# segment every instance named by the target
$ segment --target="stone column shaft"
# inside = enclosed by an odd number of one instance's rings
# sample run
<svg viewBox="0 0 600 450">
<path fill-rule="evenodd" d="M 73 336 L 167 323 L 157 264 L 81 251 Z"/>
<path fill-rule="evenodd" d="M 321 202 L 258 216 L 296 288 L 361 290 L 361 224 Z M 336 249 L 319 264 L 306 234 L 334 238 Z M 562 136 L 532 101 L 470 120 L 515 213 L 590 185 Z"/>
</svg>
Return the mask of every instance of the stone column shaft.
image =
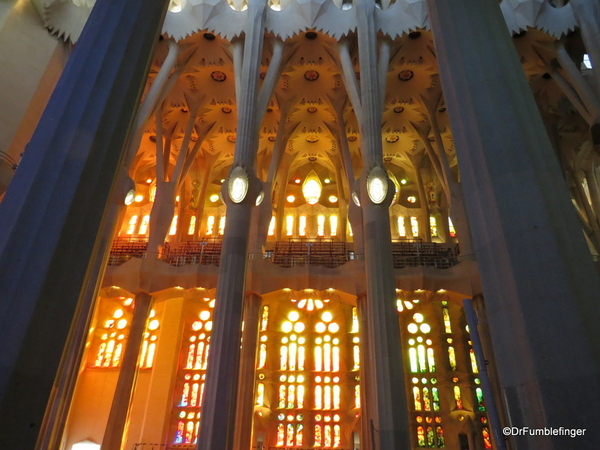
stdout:
<svg viewBox="0 0 600 450">
<path fill-rule="evenodd" d="M 217 284 L 211 344 L 208 360 L 204 400 L 197 446 L 198 450 L 232 450 L 235 433 L 235 425 L 243 302 L 245 294 L 245 277 L 252 212 L 256 198 L 260 191 L 260 182 L 253 173 L 258 141 L 258 128 L 260 121 L 257 113 L 259 72 L 264 36 L 264 22 L 266 2 L 262 0 L 250 0 L 248 6 L 248 19 L 246 24 L 242 62 L 239 53 L 233 52 L 236 63 L 236 88 L 238 99 L 238 125 L 233 167 L 243 169 L 248 178 L 248 190 L 244 198 L 237 204 L 229 197 L 228 186 L 232 176 L 223 185 L 223 197 L 227 205 L 227 225 L 223 240 L 219 276 Z"/>
<path fill-rule="evenodd" d="M 252 439 L 255 398 L 254 392 L 255 380 L 256 355 L 257 351 L 262 298 L 258 295 L 252 293 L 246 296 L 244 312 L 244 329 L 242 333 L 242 347 L 240 361 L 239 381 L 236 420 L 236 434 L 234 438 L 234 449 L 239 450 L 247 450 L 252 448 Z"/>
<path fill-rule="evenodd" d="M 375 24 L 375 3 L 367 0 L 360 0 L 356 3 L 358 23 L 358 46 L 359 52 L 362 114 L 361 127 L 361 138 L 365 168 L 360 180 L 360 199 L 363 212 L 366 288 L 367 298 L 366 307 L 369 337 L 369 349 L 372 366 L 372 377 L 370 381 L 374 385 L 372 401 L 375 406 L 367 406 L 367 411 L 372 414 L 375 437 L 375 450 L 399 450 L 410 446 L 404 372 L 396 307 L 389 209 L 393 185 L 386 177 L 388 192 L 383 202 L 377 204 L 372 201 L 367 191 L 367 177 L 375 167 L 384 174 L 381 130 L 382 108 L 378 73 L 388 68 L 386 63 L 377 60 L 377 34 Z"/>
<path fill-rule="evenodd" d="M 92 270 L 88 270 L 88 261 L 108 250 L 98 243 L 97 236 L 102 227 L 114 180 L 134 113 L 140 100 L 152 53 L 167 6 L 167 0 L 124 0 L 119 2 L 98 0 L 69 60 L 0 207 L 0 327 L 2 334 L 0 345 L 0 414 L 4 419 L 0 427 L 0 448 L 34 448 L 50 392 L 78 301 L 86 284 L 95 282 Z M 113 197 L 121 202 L 125 195 L 115 192 Z"/>
<path fill-rule="evenodd" d="M 594 428 L 594 421 L 590 415 L 580 413 L 580 398 L 586 398 L 586 410 L 600 409 L 600 343 L 595 322 L 599 314 L 600 281 L 586 246 L 557 161 L 497 2 L 493 0 L 427 0 L 445 98 L 450 115 L 474 245 L 479 265 L 498 370 L 511 424 L 515 426 L 541 427 Z M 512 436 L 516 449 L 562 449 L 573 445 L 570 438 L 562 436 Z M 597 449 L 594 436 L 577 437 L 577 449 Z"/>
</svg>

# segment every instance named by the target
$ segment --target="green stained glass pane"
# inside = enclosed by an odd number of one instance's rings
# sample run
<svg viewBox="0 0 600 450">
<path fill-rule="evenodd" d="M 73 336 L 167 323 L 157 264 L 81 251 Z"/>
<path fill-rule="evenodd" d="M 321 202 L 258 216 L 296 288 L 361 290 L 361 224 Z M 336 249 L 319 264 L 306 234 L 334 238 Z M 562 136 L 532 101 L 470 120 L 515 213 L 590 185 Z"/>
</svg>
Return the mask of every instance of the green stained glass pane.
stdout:
<svg viewBox="0 0 600 450">
<path fill-rule="evenodd" d="M 439 411 L 440 409 L 440 401 L 438 389 L 439 388 L 433 387 L 432 390 L 433 410 L 435 411 Z"/>
<path fill-rule="evenodd" d="M 443 429 L 441 426 L 437 426 L 436 429 L 437 447 L 440 448 L 444 448 L 445 446 L 445 442 Z"/>
<path fill-rule="evenodd" d="M 431 448 L 435 448 L 435 439 L 433 427 L 427 427 L 426 437 L 427 439 L 427 447 Z"/>
<path fill-rule="evenodd" d="M 478 406 L 479 411 L 485 411 L 486 409 L 484 404 L 483 393 L 482 389 L 480 388 L 476 388 L 476 394 Z"/>
</svg>

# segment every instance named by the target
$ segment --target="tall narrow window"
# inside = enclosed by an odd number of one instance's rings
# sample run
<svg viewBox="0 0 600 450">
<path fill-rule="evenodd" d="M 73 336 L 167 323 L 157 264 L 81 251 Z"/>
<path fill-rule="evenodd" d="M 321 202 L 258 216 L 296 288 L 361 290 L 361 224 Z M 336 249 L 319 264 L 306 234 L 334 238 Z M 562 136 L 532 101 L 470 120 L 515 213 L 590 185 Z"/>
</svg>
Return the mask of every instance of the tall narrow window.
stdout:
<svg viewBox="0 0 600 450">
<path fill-rule="evenodd" d="M 451 237 L 455 237 L 457 236 L 455 228 L 450 217 L 448 218 L 449 228 L 449 234 Z"/>
<path fill-rule="evenodd" d="M 193 235 L 195 232 L 196 226 L 196 222 L 197 220 L 195 215 L 192 215 L 190 219 L 190 221 L 188 229 L 188 235 Z"/>
<path fill-rule="evenodd" d="M 215 216 L 210 215 L 212 216 L 208 216 L 207 220 L 207 224 L 206 235 L 211 236 L 209 235 L 213 235 L 214 232 Z"/>
<path fill-rule="evenodd" d="M 331 216 L 330 217 L 330 236 L 334 237 L 337 236 L 337 230 L 338 220 L 337 216 L 333 215 Z"/>
<path fill-rule="evenodd" d="M 268 230 L 268 236 L 274 236 L 275 232 L 276 220 L 275 216 L 273 215 L 270 222 Z"/>
<path fill-rule="evenodd" d="M 173 219 L 172 220 L 169 232 L 169 235 L 174 235 L 177 233 L 178 219 L 178 215 L 174 215 Z"/>
<path fill-rule="evenodd" d="M 419 235 L 419 230 L 418 221 L 417 217 L 412 216 L 411 218 L 410 216 L 411 230 L 412 237 L 418 237 Z"/>
<path fill-rule="evenodd" d="M 156 193 L 156 185 L 155 185 L 151 187 L 149 191 L 149 200 L 150 202 L 154 202 L 155 201 Z"/>
<path fill-rule="evenodd" d="M 430 232 L 432 237 L 437 237 L 438 235 L 437 226 L 437 222 L 435 217 L 434 216 L 430 216 L 429 221 L 430 228 Z"/>
<path fill-rule="evenodd" d="M 299 235 L 302 237 L 306 236 L 307 220 L 306 216 L 300 216 L 299 219 Z"/>
<path fill-rule="evenodd" d="M 317 218 L 317 233 L 319 237 L 323 237 L 325 232 L 325 216 L 323 215 L 319 215 Z"/>
<path fill-rule="evenodd" d="M 150 215 L 144 215 L 142 219 L 138 233 L 138 235 L 140 235 L 144 236 L 147 234 L 149 225 Z"/>
<path fill-rule="evenodd" d="M 405 223 L 405 219 L 403 216 L 399 216 L 397 217 L 397 221 L 399 237 L 406 237 L 406 230 Z"/>
<path fill-rule="evenodd" d="M 294 216 L 290 215 L 289 214 L 286 218 L 286 236 L 293 236 L 294 230 Z"/>
<path fill-rule="evenodd" d="M 127 235 L 131 235 L 134 234 L 138 219 L 138 215 L 134 215 L 130 218 L 129 222 L 129 226 L 126 233 Z"/>
<path fill-rule="evenodd" d="M 219 220 L 218 234 L 223 236 L 225 228 L 226 224 L 226 216 L 221 216 Z"/>
</svg>

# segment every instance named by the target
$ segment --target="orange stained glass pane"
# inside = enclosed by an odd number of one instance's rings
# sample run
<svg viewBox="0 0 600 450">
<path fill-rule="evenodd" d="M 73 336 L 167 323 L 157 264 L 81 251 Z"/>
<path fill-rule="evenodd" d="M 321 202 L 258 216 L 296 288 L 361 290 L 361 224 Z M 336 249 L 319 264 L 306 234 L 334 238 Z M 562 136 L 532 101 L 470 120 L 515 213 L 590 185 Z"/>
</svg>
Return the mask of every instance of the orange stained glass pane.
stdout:
<svg viewBox="0 0 600 450">
<path fill-rule="evenodd" d="M 473 373 L 478 373 L 478 368 L 476 360 L 475 355 L 474 349 L 470 349 L 470 353 L 469 351 L 470 356 L 471 366 Z"/>
<path fill-rule="evenodd" d="M 449 345 L 448 349 L 449 365 L 450 363 L 451 370 L 455 371 L 457 368 L 455 351 L 453 347 Z"/>
<path fill-rule="evenodd" d="M 288 349 L 287 345 L 282 345 L 280 348 L 280 370 L 287 370 L 287 355 Z"/>
<path fill-rule="evenodd" d="M 314 347 L 314 353 L 315 371 L 319 372 L 323 370 L 322 361 L 322 348 L 319 344 Z"/>
<path fill-rule="evenodd" d="M 303 385 L 298 385 L 297 388 L 297 406 L 299 409 L 303 409 L 304 405 L 304 397 L 305 389 Z"/>
<path fill-rule="evenodd" d="M 353 371 L 359 370 L 360 366 L 360 348 L 358 345 L 354 345 L 353 348 L 353 358 L 354 362 Z"/>
<path fill-rule="evenodd" d="M 463 409 L 462 397 L 461 394 L 460 387 L 458 386 L 454 386 L 454 396 L 456 404 L 456 408 L 459 409 Z"/>
<path fill-rule="evenodd" d="M 182 396 L 181 399 L 179 407 L 180 406 L 187 406 L 189 401 L 189 391 L 190 387 L 189 383 L 184 383 Z"/>
<path fill-rule="evenodd" d="M 285 408 L 286 404 L 286 386 L 282 383 L 279 387 L 278 404 L 278 408 Z"/>
<path fill-rule="evenodd" d="M 334 385 L 333 388 L 333 409 L 340 409 L 341 405 L 341 389 L 339 385 Z"/>
<path fill-rule="evenodd" d="M 315 393 L 314 397 L 315 401 L 315 409 L 319 410 L 323 409 L 322 400 L 322 386 L 320 385 L 316 385 L 314 389 L 315 389 Z"/>
<path fill-rule="evenodd" d="M 414 400 L 415 410 L 419 411 L 423 410 L 422 409 L 421 395 L 419 387 L 415 386 L 413 388 L 413 394 Z"/>
<path fill-rule="evenodd" d="M 198 405 L 199 383 L 193 383 L 192 388 L 190 400 L 190 406 L 194 407 Z"/>
<path fill-rule="evenodd" d="M 334 345 L 332 349 L 332 370 L 337 373 L 340 369 L 340 351 L 339 346 L 335 345 Z"/>
<path fill-rule="evenodd" d="M 297 424 L 296 427 L 296 441 L 295 445 L 298 447 L 303 445 L 303 425 L 301 424 Z"/>
<path fill-rule="evenodd" d="M 294 445 L 294 428 L 292 424 L 288 423 L 287 426 L 286 440 L 286 444 L 287 446 L 291 446 Z"/>
<path fill-rule="evenodd" d="M 332 402 L 331 401 L 332 393 L 331 386 L 327 385 L 325 386 L 324 387 L 324 394 L 323 409 L 327 410 L 331 409 Z"/>
<path fill-rule="evenodd" d="M 445 331 L 445 333 L 452 333 L 452 331 L 450 317 L 448 308 L 443 307 L 445 308 L 442 309 L 443 315 L 443 319 Z"/>
<path fill-rule="evenodd" d="M 320 447 L 322 444 L 322 427 L 320 424 L 316 424 L 314 428 L 314 447 Z"/>
<path fill-rule="evenodd" d="M 327 447 L 331 447 L 332 445 L 332 432 L 331 425 L 325 425 L 324 428 L 324 446 Z"/>
<path fill-rule="evenodd" d="M 203 361 L 203 355 L 205 344 L 204 342 L 199 342 L 198 344 L 195 361 L 194 368 L 197 369 L 201 369 Z"/>
<path fill-rule="evenodd" d="M 279 425 L 278 423 L 277 434 L 277 439 L 276 446 L 281 447 L 285 445 L 285 428 L 284 424 L 280 423 Z"/>
<path fill-rule="evenodd" d="M 340 425 L 335 424 L 333 428 L 334 432 L 334 440 L 333 445 L 335 448 L 339 448 L 341 445 L 341 429 Z"/>
</svg>

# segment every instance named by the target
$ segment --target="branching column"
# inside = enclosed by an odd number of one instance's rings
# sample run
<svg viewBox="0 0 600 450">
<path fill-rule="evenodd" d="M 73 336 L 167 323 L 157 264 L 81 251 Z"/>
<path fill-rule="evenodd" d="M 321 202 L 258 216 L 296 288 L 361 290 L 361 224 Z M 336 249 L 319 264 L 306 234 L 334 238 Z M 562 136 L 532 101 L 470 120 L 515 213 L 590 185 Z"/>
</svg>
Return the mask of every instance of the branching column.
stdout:
<svg viewBox="0 0 600 450">
<path fill-rule="evenodd" d="M 537 428 L 556 427 L 595 429 L 596 421 L 589 415 L 581 413 L 581 399 L 585 398 L 586 410 L 600 409 L 600 342 L 596 322 L 599 315 L 600 281 L 586 246 L 565 185 L 561 181 L 561 172 L 497 2 L 493 0 L 427 0 L 444 93 L 450 116 L 476 255 L 478 259 L 500 380 L 512 426 Z M 573 440 L 567 436 L 512 436 L 516 449 L 562 449 L 576 445 L 578 449 L 594 449 L 598 446 L 596 436 L 586 434 Z"/>
<path fill-rule="evenodd" d="M 0 207 L 0 328 L 2 335 L 0 348 L 0 448 L 34 448 L 71 322 L 84 286 L 97 281 L 88 269 L 89 261 L 107 250 L 98 243 L 97 237 L 105 225 L 105 212 L 132 118 L 140 99 L 150 60 L 168 4 L 167 0 L 98 0 L 43 115 Z M 121 201 L 125 196 L 115 191 L 113 199 Z"/>
<path fill-rule="evenodd" d="M 219 276 L 216 291 L 216 297 L 203 407 L 197 449 L 202 450 L 232 450 L 234 440 L 242 316 L 244 299 L 245 274 L 252 210 L 262 186 L 254 172 L 254 168 L 258 139 L 258 128 L 263 111 L 258 111 L 258 85 L 264 34 L 264 22 L 266 2 L 262 0 L 249 0 L 248 12 L 242 56 L 234 48 L 234 62 L 238 59 L 236 66 L 236 83 L 241 88 L 237 90 L 238 112 L 237 136 L 233 167 L 227 180 L 223 185 L 223 197 L 227 207 L 227 225 L 223 240 Z"/>
<path fill-rule="evenodd" d="M 375 450 L 397 450 L 409 448 L 408 420 L 399 327 L 395 305 L 395 290 L 389 217 L 389 206 L 394 193 L 394 187 L 383 166 L 381 127 L 382 103 L 378 72 L 387 69 L 387 63 L 381 68 L 377 58 L 377 35 L 374 22 L 375 2 L 363 0 L 357 2 L 358 34 L 362 112 L 361 129 L 362 148 L 365 168 L 360 180 L 360 200 L 363 211 L 365 263 L 366 269 L 367 296 L 366 307 L 369 337 L 369 363 L 372 367 L 370 383 L 374 384 L 373 395 L 369 400 L 374 401 L 374 407 L 367 406 L 367 410 L 373 413 L 373 423 L 375 434 Z"/>
</svg>

